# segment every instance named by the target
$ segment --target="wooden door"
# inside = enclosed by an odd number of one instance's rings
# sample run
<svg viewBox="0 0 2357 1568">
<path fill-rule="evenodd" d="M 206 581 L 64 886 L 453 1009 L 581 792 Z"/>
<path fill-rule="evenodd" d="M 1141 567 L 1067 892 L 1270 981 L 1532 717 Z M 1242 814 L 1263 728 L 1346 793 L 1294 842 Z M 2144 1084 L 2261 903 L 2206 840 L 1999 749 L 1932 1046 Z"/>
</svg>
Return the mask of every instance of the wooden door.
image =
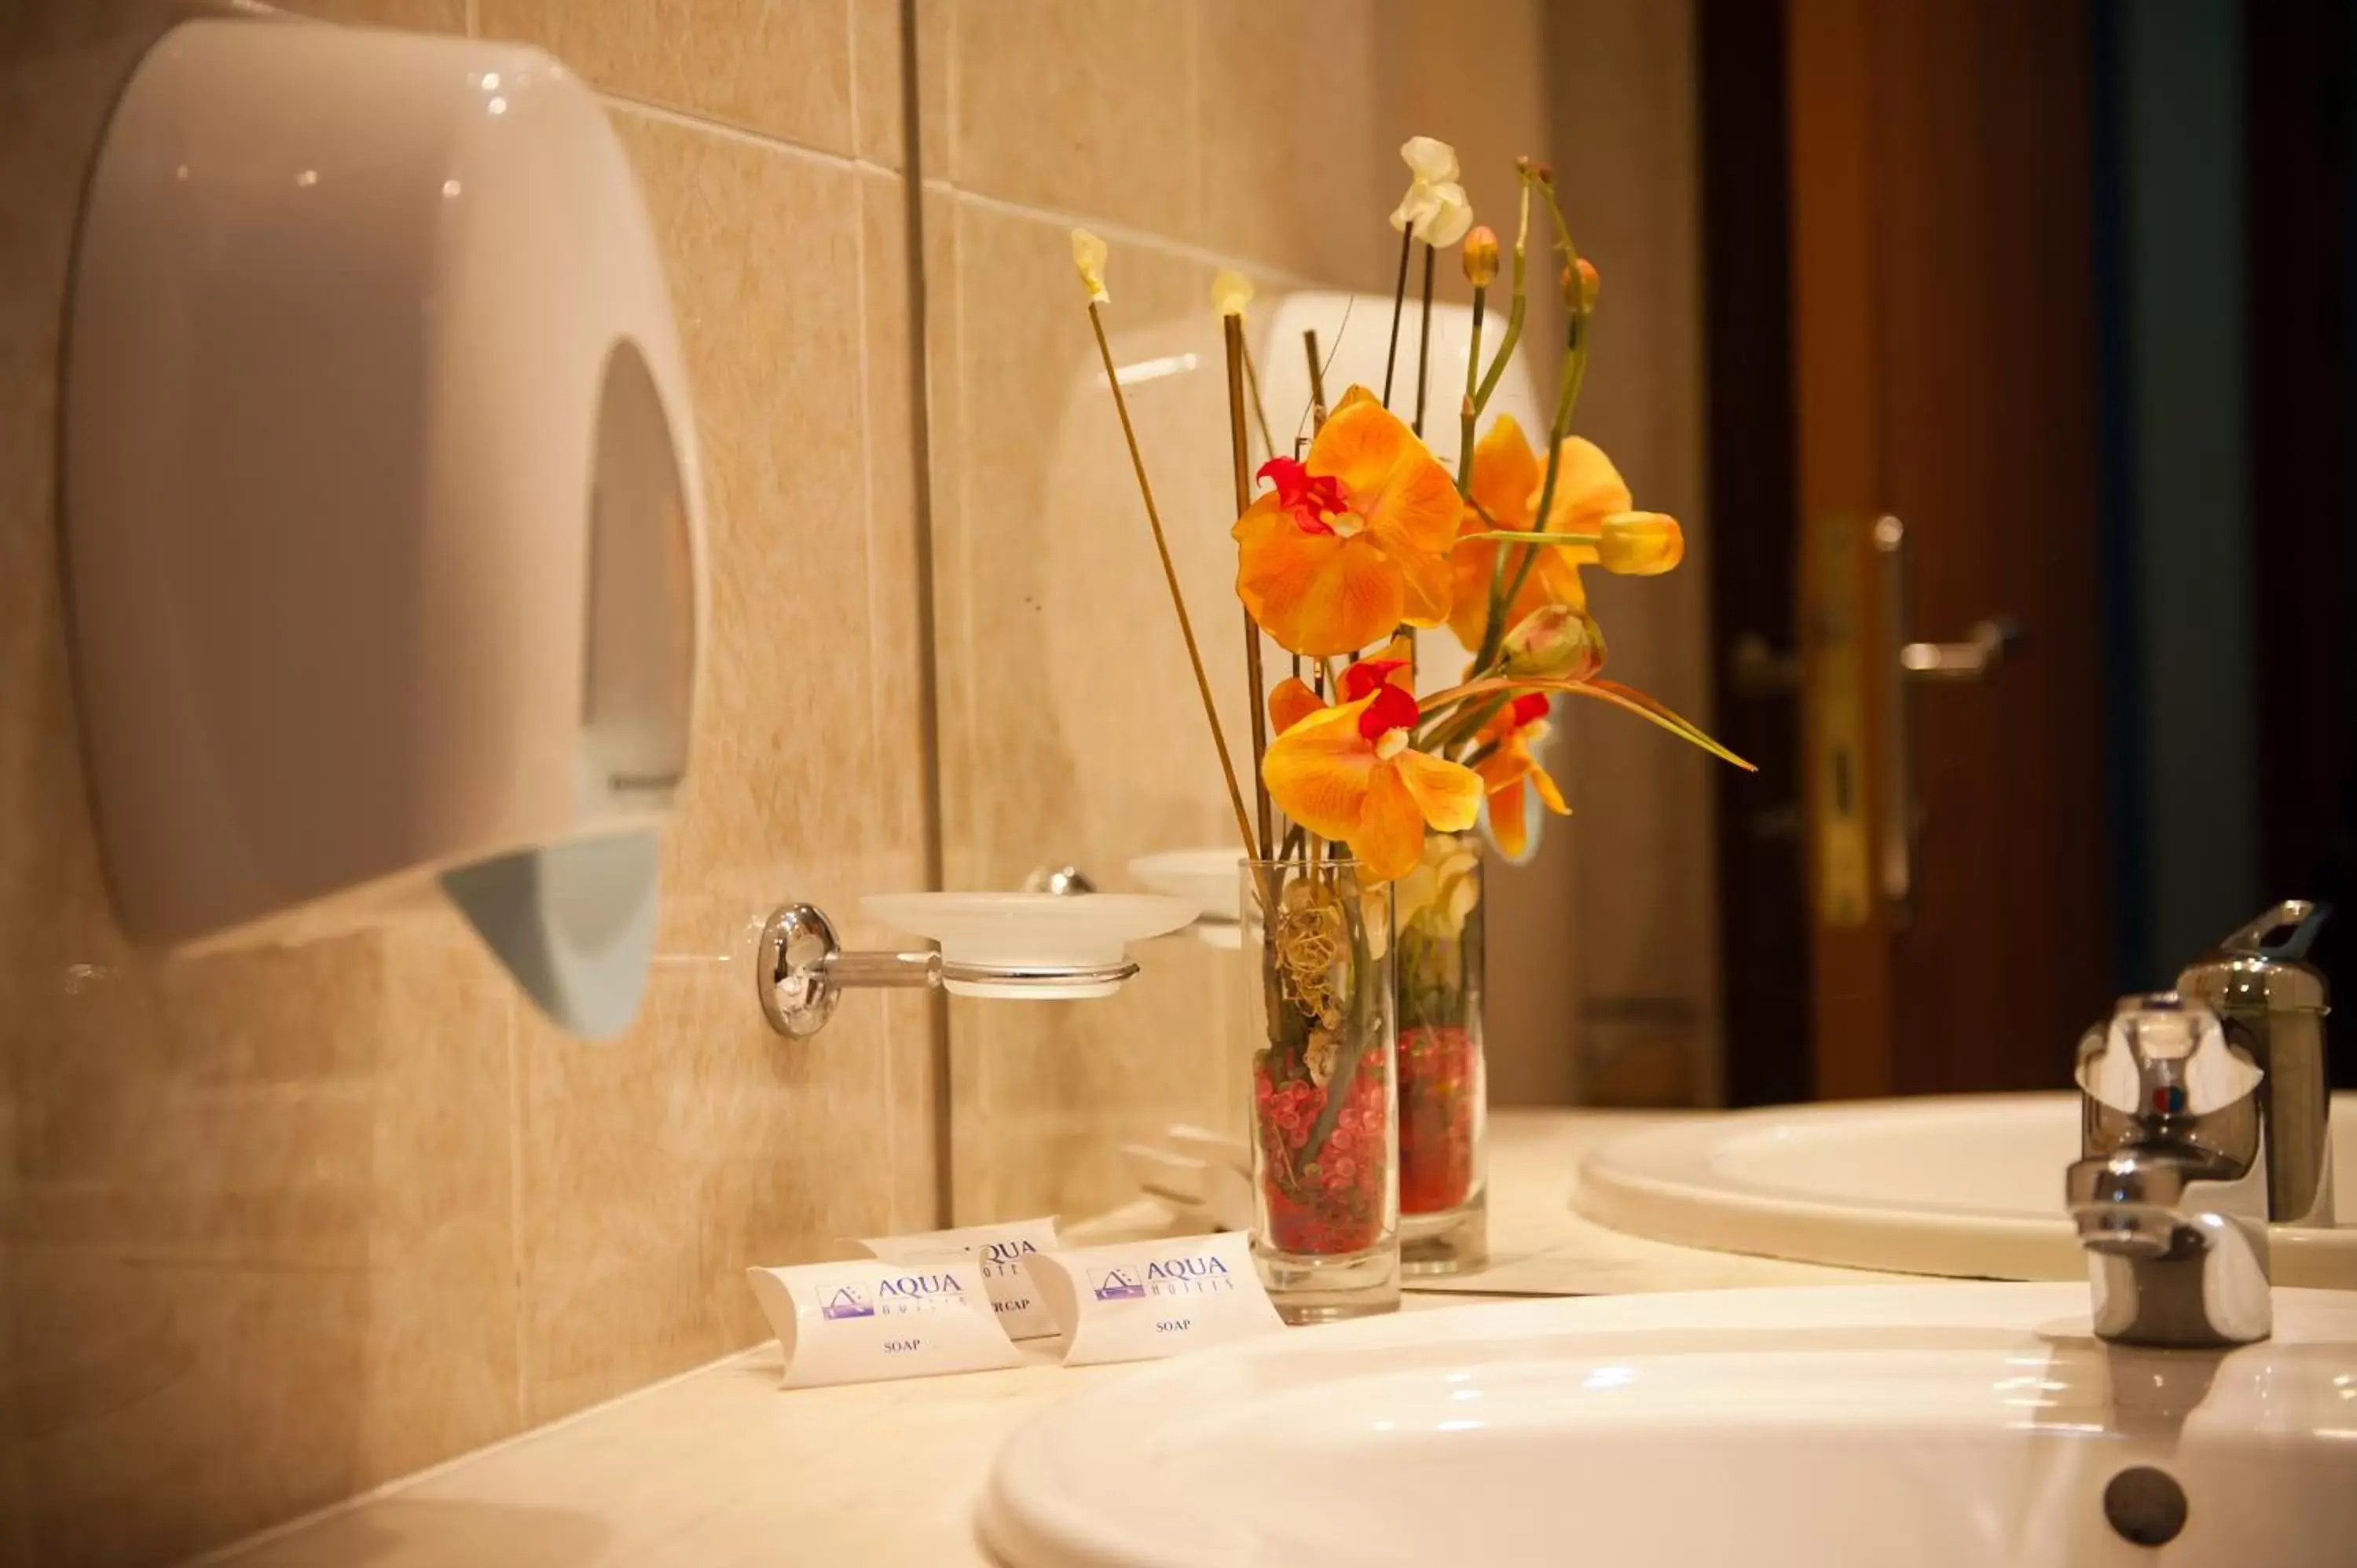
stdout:
<svg viewBox="0 0 2357 1568">
<path fill-rule="evenodd" d="M 1784 38 L 1803 823 L 1810 905 L 1813 1090 L 1818 1097 L 2062 1087 L 2072 1041 L 2107 1003 L 2101 652 L 2099 320 L 2093 283 L 2091 18 L 2085 0 L 1786 0 Z M 2001 622 L 2020 635 L 1978 679 L 1940 679 L 1940 665 L 1963 666 L 1973 630 Z"/>
</svg>

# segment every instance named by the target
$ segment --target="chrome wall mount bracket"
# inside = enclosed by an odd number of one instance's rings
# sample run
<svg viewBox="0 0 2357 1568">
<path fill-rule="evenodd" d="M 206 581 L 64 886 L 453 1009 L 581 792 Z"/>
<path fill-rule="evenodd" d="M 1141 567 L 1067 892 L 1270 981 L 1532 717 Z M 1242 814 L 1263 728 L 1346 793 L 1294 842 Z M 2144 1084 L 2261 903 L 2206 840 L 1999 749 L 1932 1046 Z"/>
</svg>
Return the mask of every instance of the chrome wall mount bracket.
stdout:
<svg viewBox="0 0 2357 1568">
<path fill-rule="evenodd" d="M 827 915 L 810 903 L 794 903 L 777 908 L 763 923 L 755 969 L 762 1013 L 778 1033 L 799 1039 L 815 1035 L 829 1022 L 845 990 L 927 988 L 937 985 L 985 988 L 990 995 L 1050 998 L 1126 980 L 1140 972 L 1134 960 L 1094 965 L 1005 965 L 946 961 L 938 951 L 845 951 Z"/>
</svg>

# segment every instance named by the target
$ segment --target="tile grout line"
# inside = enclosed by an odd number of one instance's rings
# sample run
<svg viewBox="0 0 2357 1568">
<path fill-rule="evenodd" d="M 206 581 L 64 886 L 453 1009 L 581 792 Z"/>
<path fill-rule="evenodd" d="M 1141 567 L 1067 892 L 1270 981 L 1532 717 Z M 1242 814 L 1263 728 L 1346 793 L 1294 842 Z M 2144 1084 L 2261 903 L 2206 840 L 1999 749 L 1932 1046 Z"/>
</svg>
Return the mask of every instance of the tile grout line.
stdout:
<svg viewBox="0 0 2357 1568">
<path fill-rule="evenodd" d="M 854 153 L 848 154 L 750 129 L 694 111 L 638 97 L 609 88 L 597 88 L 597 96 L 606 108 L 714 135 L 722 139 L 826 165 L 835 168 L 862 169 L 900 177 L 900 171 Z"/>
<path fill-rule="evenodd" d="M 755 131 L 674 106 L 640 99 L 609 89 L 598 89 L 599 102 L 612 110 L 836 168 L 872 172 L 909 183 L 914 188 L 943 193 L 985 210 L 1066 227 L 1083 226 L 1117 243 L 1148 249 L 1218 269 L 1232 267 L 1251 272 L 1260 283 L 1297 291 L 1344 289 L 1344 285 L 1291 271 L 1256 258 L 1220 252 L 1211 247 L 1105 219 L 995 196 L 958 185 L 952 177 L 924 177 L 917 156 L 904 149 L 905 171 L 856 154 L 845 154 Z M 915 116 L 903 115 L 913 130 Z"/>
<path fill-rule="evenodd" d="M 959 9 L 952 7 L 946 15 L 952 43 L 945 71 L 945 91 L 953 107 L 946 141 L 951 172 L 931 188 L 949 196 L 950 237 L 953 253 L 949 286 L 953 297 L 952 357 L 956 392 L 952 449 L 963 459 L 970 435 L 965 371 L 971 361 L 972 300 L 967 290 L 967 234 L 961 212 L 969 194 L 956 186 L 963 81 L 954 43 Z M 960 667 L 970 671 L 981 668 L 974 649 L 978 620 L 974 600 L 977 574 L 974 561 L 973 498 L 967 486 L 968 466 L 960 460 L 950 481 L 955 487 L 956 628 Z M 981 1048 L 972 1053 L 972 1101 L 975 1146 L 987 1150 L 995 1134 L 991 1122 L 992 1067 L 999 1053 L 990 1047 L 986 1017 L 976 1027 L 983 1036 Z M 966 818 L 970 836 L 965 868 L 995 863 L 995 844 L 969 805 Z M 972 1217 L 955 1213 L 956 1173 L 953 1144 L 943 1150 L 944 1221 L 952 1225 Z M 974 746 L 972 679 L 962 683 L 965 704 L 958 715 L 962 756 L 970 758 Z M 946 1115 L 955 1103 L 956 1078 L 945 1027 L 941 1090 Z"/>
<path fill-rule="evenodd" d="M 933 506 L 928 299 L 921 137 L 921 98 L 917 0 L 899 0 L 902 150 L 900 180 L 905 206 L 906 328 L 914 543 L 918 568 L 914 575 L 917 660 L 917 700 L 922 788 L 920 848 L 924 885 L 937 890 L 943 886 L 944 847 Z M 933 1080 L 929 1103 L 929 1131 L 934 1165 L 933 1224 L 949 1224 L 952 1211 L 952 1165 L 953 1109 L 950 1091 L 948 1014 L 945 996 L 938 989 L 926 993 L 926 1033 Z M 886 1041 L 889 1058 L 889 1014 L 887 1010 Z"/>
<path fill-rule="evenodd" d="M 926 188 L 952 196 L 960 202 L 1001 215 L 1024 218 L 1061 226 L 1088 228 L 1108 242 L 1157 251 L 1174 258 L 1220 269 L 1249 270 L 1258 282 L 1297 291 L 1363 292 L 1348 289 L 1346 285 L 1297 273 L 1253 258 L 1222 252 L 1209 247 L 1093 216 L 1037 206 L 968 189 L 946 180 L 926 180 Z"/>
<path fill-rule="evenodd" d="M 868 277 L 868 181 L 855 175 L 850 182 L 853 232 L 855 311 L 859 324 L 856 350 L 860 441 L 860 485 L 863 522 L 864 602 L 869 628 L 866 739 L 867 777 L 881 777 L 884 653 L 872 635 L 881 577 L 877 558 L 878 543 L 874 474 L 878 456 L 875 413 L 876 390 L 870 329 L 872 320 Z M 880 992 L 872 999 L 882 1063 L 885 1170 L 899 1169 L 900 1117 L 898 1112 L 888 993 Z M 849 16 L 852 0 L 845 0 L 847 24 L 852 27 L 852 121 L 856 136 L 858 70 L 856 19 Z M 887 1182 L 882 1225 L 888 1231 L 898 1231 L 896 1185 Z"/>
</svg>

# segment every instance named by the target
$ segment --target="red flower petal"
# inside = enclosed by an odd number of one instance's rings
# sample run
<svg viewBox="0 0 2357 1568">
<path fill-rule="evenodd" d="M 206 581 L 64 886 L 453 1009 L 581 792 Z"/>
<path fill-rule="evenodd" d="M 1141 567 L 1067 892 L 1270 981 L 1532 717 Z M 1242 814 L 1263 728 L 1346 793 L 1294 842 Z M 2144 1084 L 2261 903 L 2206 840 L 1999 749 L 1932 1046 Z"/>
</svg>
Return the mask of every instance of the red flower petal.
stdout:
<svg viewBox="0 0 2357 1568">
<path fill-rule="evenodd" d="M 1393 729 L 1411 729 L 1418 721 L 1420 711 L 1414 696 L 1400 688 L 1384 682 L 1377 685 L 1358 720 L 1358 728 L 1363 738 L 1373 743 Z"/>
<path fill-rule="evenodd" d="M 1326 515 L 1346 510 L 1347 499 L 1340 480 L 1330 476 L 1312 476 L 1301 462 L 1288 457 L 1272 457 L 1257 470 L 1256 477 L 1273 483 L 1280 505 L 1304 531 L 1319 533 L 1333 533 L 1332 528 L 1323 521 Z"/>
<path fill-rule="evenodd" d="M 1371 659 L 1355 662 L 1343 671 L 1340 679 L 1340 689 L 1344 702 L 1356 702 L 1389 682 L 1393 674 L 1407 666 L 1405 659 Z"/>
</svg>

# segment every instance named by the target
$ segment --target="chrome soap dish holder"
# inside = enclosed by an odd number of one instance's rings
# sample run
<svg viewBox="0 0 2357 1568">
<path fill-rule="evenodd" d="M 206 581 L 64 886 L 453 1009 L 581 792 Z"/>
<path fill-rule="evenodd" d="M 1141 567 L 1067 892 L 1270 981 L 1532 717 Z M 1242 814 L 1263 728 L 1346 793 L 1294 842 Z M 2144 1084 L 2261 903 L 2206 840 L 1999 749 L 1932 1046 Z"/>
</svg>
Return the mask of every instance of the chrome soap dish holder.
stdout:
<svg viewBox="0 0 2357 1568">
<path fill-rule="evenodd" d="M 845 990 L 942 988 L 956 995 L 1016 1000 L 1077 1000 L 1109 996 L 1140 970 L 1125 950 L 1128 943 L 1178 930 L 1196 918 L 1195 905 L 1160 896 L 1095 893 L 1084 875 L 1067 867 L 1036 875 L 1023 892 L 874 894 L 862 900 L 868 914 L 880 923 L 935 940 L 939 950 L 846 951 L 829 917 L 810 903 L 791 903 L 772 911 L 761 927 L 756 954 L 756 980 L 764 1017 L 780 1033 L 798 1039 L 814 1035 L 828 1022 Z"/>
<path fill-rule="evenodd" d="M 1102 995 L 1140 972 L 1135 960 L 1078 964 L 988 963 L 947 960 L 939 950 L 845 950 L 829 918 L 813 905 L 799 903 L 778 908 L 765 921 L 758 949 L 757 977 L 764 1016 L 779 1033 L 800 1039 L 814 1035 L 829 1021 L 845 989 L 925 989 L 944 984 L 982 988 L 994 996 L 1023 992 L 1046 1000 Z"/>
</svg>

